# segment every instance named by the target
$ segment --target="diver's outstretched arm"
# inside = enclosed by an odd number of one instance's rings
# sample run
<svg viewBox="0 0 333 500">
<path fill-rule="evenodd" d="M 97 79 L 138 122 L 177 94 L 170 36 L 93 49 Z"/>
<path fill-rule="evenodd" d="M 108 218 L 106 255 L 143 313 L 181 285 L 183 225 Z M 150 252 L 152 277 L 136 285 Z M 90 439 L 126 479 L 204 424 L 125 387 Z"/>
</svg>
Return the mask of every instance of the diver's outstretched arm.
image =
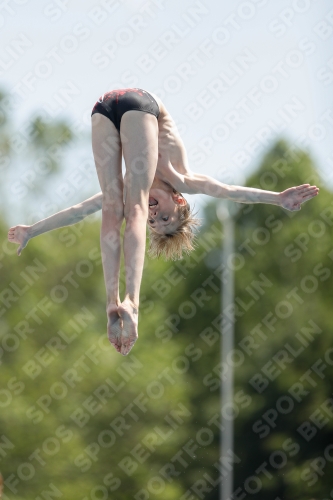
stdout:
<svg viewBox="0 0 333 500">
<path fill-rule="evenodd" d="M 24 225 L 18 225 L 10 228 L 8 234 L 8 240 L 13 243 L 20 244 L 16 254 L 20 255 L 22 251 L 26 246 L 31 238 L 35 237 L 41 234 L 58 228 L 75 224 L 91 214 L 94 213 L 102 208 L 102 193 L 97 193 L 96 195 L 76 205 L 65 209 L 42 220 L 30 226 Z"/>
<path fill-rule="evenodd" d="M 200 174 L 184 175 L 176 189 L 183 193 L 195 194 L 196 193 L 205 194 L 217 198 L 224 198 L 235 202 L 251 204 L 256 203 L 273 204 L 284 208 L 291 211 L 301 210 L 301 204 L 309 200 L 318 194 L 320 188 L 306 184 L 290 188 L 282 192 L 275 192 L 263 190 L 255 188 L 228 185 L 220 182 L 208 176 Z"/>
</svg>

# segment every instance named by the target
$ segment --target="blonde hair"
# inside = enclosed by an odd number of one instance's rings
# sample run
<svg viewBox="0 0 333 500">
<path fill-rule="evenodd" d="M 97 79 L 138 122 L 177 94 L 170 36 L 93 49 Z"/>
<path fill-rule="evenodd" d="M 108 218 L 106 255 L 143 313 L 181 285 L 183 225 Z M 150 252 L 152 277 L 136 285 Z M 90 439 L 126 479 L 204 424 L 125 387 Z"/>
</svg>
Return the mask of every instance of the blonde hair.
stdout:
<svg viewBox="0 0 333 500">
<path fill-rule="evenodd" d="M 151 257 L 156 258 L 163 256 L 167 260 L 178 260 L 183 258 L 183 253 L 188 254 L 194 250 L 195 246 L 194 242 L 195 238 L 194 228 L 200 224 L 199 219 L 195 218 L 188 202 L 186 205 L 178 207 L 179 217 L 179 225 L 174 233 L 168 234 L 160 234 L 153 230 L 155 229 L 149 227 L 149 234 L 150 242 L 148 252 Z M 174 190 L 175 194 L 182 195 Z"/>
</svg>

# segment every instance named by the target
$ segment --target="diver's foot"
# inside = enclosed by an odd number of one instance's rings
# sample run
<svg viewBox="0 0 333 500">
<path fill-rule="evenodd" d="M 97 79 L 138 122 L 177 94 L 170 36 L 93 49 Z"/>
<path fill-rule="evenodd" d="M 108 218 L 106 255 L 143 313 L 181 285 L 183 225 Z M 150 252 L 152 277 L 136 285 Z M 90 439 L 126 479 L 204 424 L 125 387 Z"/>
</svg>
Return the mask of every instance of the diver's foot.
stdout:
<svg viewBox="0 0 333 500">
<path fill-rule="evenodd" d="M 138 338 L 138 307 L 133 302 L 126 298 L 118 307 L 119 314 L 122 320 L 121 348 L 120 352 L 123 355 L 127 355 L 130 351 Z"/>
<path fill-rule="evenodd" d="M 120 354 L 121 348 L 122 324 L 122 320 L 120 316 L 118 311 L 119 307 L 117 304 L 110 304 L 107 308 L 107 315 L 108 319 L 107 326 L 107 332 L 108 338 L 110 342 Z"/>
</svg>

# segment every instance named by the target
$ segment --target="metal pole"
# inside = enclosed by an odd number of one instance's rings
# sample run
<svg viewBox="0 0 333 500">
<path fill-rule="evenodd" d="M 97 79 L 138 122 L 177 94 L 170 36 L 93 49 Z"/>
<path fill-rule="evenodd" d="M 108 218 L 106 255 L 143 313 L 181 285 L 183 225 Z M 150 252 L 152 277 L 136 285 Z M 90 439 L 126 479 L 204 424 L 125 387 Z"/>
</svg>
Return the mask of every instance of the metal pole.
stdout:
<svg viewBox="0 0 333 500">
<path fill-rule="evenodd" d="M 220 500 L 230 500 L 232 495 L 233 485 L 233 468 L 231 460 L 233 453 L 233 445 L 234 437 L 232 409 L 233 397 L 233 368 L 228 363 L 227 356 L 233 350 L 234 342 L 234 275 L 231 263 L 232 255 L 234 252 L 234 222 L 226 203 L 221 202 L 218 208 L 218 216 L 223 225 L 224 232 L 222 256 L 223 272 L 221 279 L 221 310 L 223 317 L 221 332 L 221 353 L 220 357 L 223 368 L 227 366 L 227 371 L 222 370 L 221 393 L 222 429 L 220 439 L 220 457 L 222 464 L 222 467 L 225 462 L 229 466 L 223 468 L 223 476 L 221 477 Z"/>
</svg>

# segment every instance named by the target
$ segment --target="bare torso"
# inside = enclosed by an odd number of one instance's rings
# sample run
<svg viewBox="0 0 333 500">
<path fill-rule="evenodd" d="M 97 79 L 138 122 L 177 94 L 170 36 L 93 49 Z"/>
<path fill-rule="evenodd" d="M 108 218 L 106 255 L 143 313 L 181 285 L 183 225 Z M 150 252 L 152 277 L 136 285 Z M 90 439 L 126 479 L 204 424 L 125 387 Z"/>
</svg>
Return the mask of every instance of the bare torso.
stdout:
<svg viewBox="0 0 333 500">
<path fill-rule="evenodd" d="M 156 172 L 156 176 L 176 188 L 177 180 L 179 178 L 179 174 L 182 175 L 190 174 L 186 150 L 182 140 L 179 134 L 175 123 L 170 114 L 165 107 L 161 99 L 154 94 L 149 92 L 155 99 L 159 106 L 160 112 L 158 120 L 159 133 L 158 136 L 158 160 Z"/>
</svg>

